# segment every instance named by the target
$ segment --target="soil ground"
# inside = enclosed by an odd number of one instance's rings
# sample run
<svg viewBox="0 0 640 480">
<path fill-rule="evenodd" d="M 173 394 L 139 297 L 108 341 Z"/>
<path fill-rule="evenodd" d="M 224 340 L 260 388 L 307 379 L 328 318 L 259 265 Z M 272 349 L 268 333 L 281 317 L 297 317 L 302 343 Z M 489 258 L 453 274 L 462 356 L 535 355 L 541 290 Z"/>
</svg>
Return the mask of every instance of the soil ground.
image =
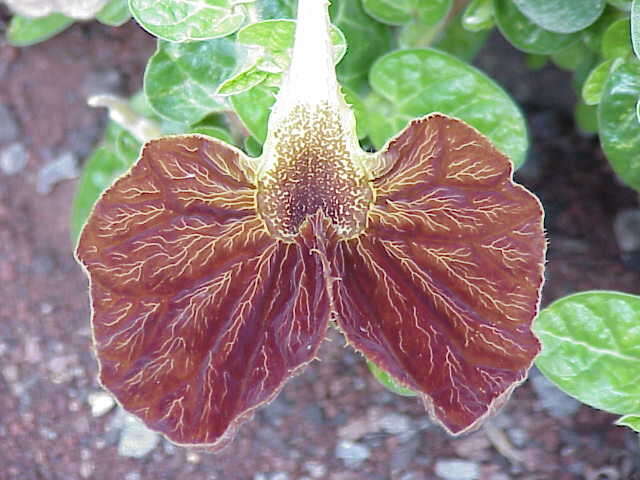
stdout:
<svg viewBox="0 0 640 480">
<path fill-rule="evenodd" d="M 297 480 L 316 478 L 335 480 L 427 480 L 437 478 L 589 480 L 640 480 L 640 447 L 636 434 L 612 424 L 616 417 L 577 404 L 546 384 L 538 374 L 519 388 L 489 428 L 455 439 L 430 423 L 418 401 L 389 394 L 371 378 L 362 359 L 348 349 L 337 334 L 331 334 L 317 361 L 287 385 L 277 399 L 243 427 L 229 448 L 218 455 L 175 447 L 163 440 L 141 458 L 130 458 L 122 437 L 126 428 L 117 409 L 91 413 L 91 401 L 100 390 L 96 381 L 96 364 L 91 351 L 87 281 L 73 258 L 68 226 L 75 181 L 58 182 L 51 191 L 41 188 L 46 168 L 69 153 L 81 162 L 98 139 L 106 120 L 104 112 L 90 109 L 85 103 L 86 95 L 107 89 L 128 95 L 141 87 L 143 68 L 155 42 L 133 24 L 117 29 L 90 24 L 78 25 L 42 45 L 18 50 L 0 42 L 0 104 L 8 109 L 19 129 L 14 138 L 0 144 L 0 152 L 17 142 L 27 150 L 27 162 L 18 173 L 0 172 L 0 480 L 149 479 Z M 571 116 L 570 76 L 549 67 L 537 73 L 528 72 L 520 56 L 495 38 L 477 62 L 513 94 L 527 114 L 533 147 L 531 158 L 519 178 L 539 195 L 546 207 L 550 246 L 544 304 L 566 294 L 591 289 L 613 289 L 640 294 L 640 274 L 631 261 L 622 262 L 611 223 L 622 209 L 638 207 L 638 196 L 615 180 L 595 138 L 577 133 Z"/>
</svg>

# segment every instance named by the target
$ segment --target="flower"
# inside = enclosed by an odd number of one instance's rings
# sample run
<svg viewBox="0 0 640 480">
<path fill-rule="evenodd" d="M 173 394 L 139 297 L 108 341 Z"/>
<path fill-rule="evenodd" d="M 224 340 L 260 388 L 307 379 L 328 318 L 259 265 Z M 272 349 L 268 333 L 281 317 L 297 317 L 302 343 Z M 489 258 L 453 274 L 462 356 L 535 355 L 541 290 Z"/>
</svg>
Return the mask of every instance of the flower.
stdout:
<svg viewBox="0 0 640 480">
<path fill-rule="evenodd" d="M 300 0 L 298 26 L 291 65 L 269 120 L 269 132 L 262 157 L 255 159 L 220 141 L 198 135 L 166 137 L 148 142 L 134 167 L 102 195 L 82 233 L 76 253 L 91 278 L 94 343 L 100 365 L 100 379 L 124 407 L 176 443 L 221 448 L 231 437 L 239 424 L 276 395 L 286 381 L 314 358 L 331 322 L 343 332 L 349 344 L 407 388 L 418 393 L 431 416 L 454 435 L 475 427 L 508 397 L 513 388 L 523 380 L 540 346 L 530 327 L 539 305 L 545 250 L 541 205 L 532 194 L 512 181 L 512 165 L 483 135 L 461 121 L 437 113 L 413 121 L 377 154 L 363 152 L 356 141 L 354 116 L 340 94 L 332 61 L 326 0 Z"/>
</svg>

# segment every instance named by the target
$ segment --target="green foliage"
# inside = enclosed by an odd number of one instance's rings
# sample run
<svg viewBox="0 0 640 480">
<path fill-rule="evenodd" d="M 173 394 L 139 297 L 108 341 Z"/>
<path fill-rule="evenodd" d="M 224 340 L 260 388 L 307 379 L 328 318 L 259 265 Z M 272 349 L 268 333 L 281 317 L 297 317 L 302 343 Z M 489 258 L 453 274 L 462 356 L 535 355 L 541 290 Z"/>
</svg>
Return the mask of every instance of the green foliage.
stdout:
<svg viewBox="0 0 640 480">
<path fill-rule="evenodd" d="M 74 21 L 74 20 L 61 14 L 53 14 L 39 18 L 30 18 L 16 15 L 12 18 L 7 31 L 7 40 L 9 44 L 20 47 L 29 46 L 46 40 L 54 36 L 69 27 Z"/>
<path fill-rule="evenodd" d="M 155 54 L 151 57 L 145 73 L 144 90 L 150 105 L 159 116 L 182 123 L 196 123 L 210 113 L 223 111 L 227 108 L 223 99 L 216 95 L 219 86 L 235 71 L 237 64 L 236 46 L 232 40 L 224 38 L 200 42 L 174 43 L 160 40 Z"/>
<path fill-rule="evenodd" d="M 380 56 L 392 48 L 392 31 L 383 24 L 378 22 L 364 12 L 358 0 L 342 0 L 332 3 L 330 10 L 333 23 L 344 33 L 349 47 L 343 60 L 338 64 L 337 71 L 340 83 L 357 93 L 361 94 L 368 89 L 368 73 L 374 61 Z"/>
<path fill-rule="evenodd" d="M 130 9 L 137 22 L 144 28 L 157 37 L 172 42 L 182 42 L 199 41 L 223 37 L 231 34 L 238 30 L 245 22 L 247 18 L 246 6 L 239 2 L 232 0 L 191 0 L 187 2 L 180 0 L 129 0 Z"/>
<path fill-rule="evenodd" d="M 640 95 L 640 61 L 634 57 L 623 62 L 611 72 L 605 84 L 599 108 L 599 115 L 600 137 L 603 148 L 613 168 L 624 182 L 635 189 L 640 191 L 640 127 L 637 114 L 637 102 Z"/>
<path fill-rule="evenodd" d="M 636 56 L 640 57 L 640 0 L 634 0 L 631 11 L 630 24 L 632 40 L 633 48 Z"/>
<path fill-rule="evenodd" d="M 462 23 L 465 29 L 475 32 L 479 31 L 488 30 L 494 26 L 494 15 L 493 0 L 472 0 L 464 11 L 462 19 Z"/>
<path fill-rule="evenodd" d="M 369 360 L 367 360 L 367 365 L 374 378 L 388 390 L 398 395 L 410 397 L 413 397 L 417 395 L 415 392 L 401 385 L 388 373 Z"/>
<path fill-rule="evenodd" d="M 551 32 L 564 33 L 572 33 L 583 29 L 594 23 L 601 15 L 605 6 L 605 0 L 513 0 L 515 4 L 527 18 L 542 28 Z"/>
<path fill-rule="evenodd" d="M 511 0 L 494 0 L 494 5 L 496 22 L 501 32 L 510 43 L 520 50 L 528 53 L 539 54 L 550 54 L 562 49 L 578 39 L 577 34 L 573 33 L 568 34 L 552 32 L 544 29 L 527 18 Z"/>
<path fill-rule="evenodd" d="M 602 62 L 595 68 L 590 73 L 583 86 L 582 95 L 584 102 L 588 105 L 595 105 L 599 104 L 601 99 L 604 88 L 604 86 L 614 62 L 614 59 L 610 59 Z"/>
<path fill-rule="evenodd" d="M 103 142 L 93 153 L 85 163 L 81 176 L 78 183 L 72 207 L 71 220 L 71 233 L 73 242 L 77 241 L 79 234 L 95 203 L 104 190 L 112 184 L 114 180 L 125 172 L 137 158 L 141 144 L 127 131 L 113 122 L 109 122 Z"/>
<path fill-rule="evenodd" d="M 602 39 L 602 54 L 605 59 L 624 57 L 631 53 L 631 38 L 630 23 L 628 18 L 623 18 L 611 24 L 607 30 L 606 30 Z"/>
<path fill-rule="evenodd" d="M 630 428 L 635 431 L 640 433 L 640 415 L 626 415 L 617 420 L 615 425 L 625 426 Z"/>
<path fill-rule="evenodd" d="M 509 156 L 517 167 L 524 162 L 528 144 L 525 122 L 519 109 L 502 89 L 477 69 L 448 54 L 430 49 L 415 50 L 402 50 L 388 54 L 377 61 L 371 70 L 370 79 L 373 90 L 378 94 L 371 105 L 371 137 L 375 146 L 379 148 L 391 137 L 404 128 L 409 120 L 436 111 L 459 118 L 472 125 L 491 139 L 497 147 Z M 381 98 L 387 99 L 386 107 L 381 105 Z M 381 107 L 380 113 L 374 110 Z"/>
<path fill-rule="evenodd" d="M 104 24 L 117 27 L 123 25 L 131 19 L 131 13 L 128 4 L 128 0 L 110 0 L 96 16 L 97 20 Z"/>
<path fill-rule="evenodd" d="M 533 328 L 543 343 L 543 351 L 535 362 L 539 369 L 562 390 L 590 406 L 618 414 L 629 415 L 621 421 L 637 428 L 640 411 L 640 384 L 638 377 L 640 370 L 640 297 L 616 292 L 595 291 L 571 295 L 558 300 L 540 312 Z"/>
<path fill-rule="evenodd" d="M 261 143 L 265 142 L 267 131 L 267 125 L 271 107 L 275 103 L 277 88 L 264 85 L 259 85 L 241 93 L 231 97 L 231 102 L 236 113 L 251 135 L 255 139 Z"/>
</svg>

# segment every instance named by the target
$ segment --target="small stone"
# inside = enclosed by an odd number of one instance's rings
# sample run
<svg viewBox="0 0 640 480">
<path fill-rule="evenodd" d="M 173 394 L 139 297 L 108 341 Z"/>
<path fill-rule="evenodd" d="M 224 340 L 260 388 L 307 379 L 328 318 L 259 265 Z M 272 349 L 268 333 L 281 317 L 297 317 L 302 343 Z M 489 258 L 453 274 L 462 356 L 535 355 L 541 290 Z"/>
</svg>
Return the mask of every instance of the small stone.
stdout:
<svg viewBox="0 0 640 480">
<path fill-rule="evenodd" d="M 89 394 L 87 399 L 91 409 L 92 417 L 100 417 L 104 415 L 110 411 L 115 405 L 115 401 L 111 395 L 105 392 L 95 392 Z"/>
<path fill-rule="evenodd" d="M 128 414 L 126 418 L 120 435 L 120 439 L 118 445 L 118 454 L 122 456 L 134 458 L 142 458 L 152 451 L 159 443 L 160 437 L 157 433 L 150 430 L 139 420 L 135 417 Z"/>
<path fill-rule="evenodd" d="M 528 435 L 527 430 L 515 427 L 509 429 L 506 431 L 508 436 L 511 441 L 516 447 L 521 448 L 528 444 Z"/>
<path fill-rule="evenodd" d="M 28 160 L 28 153 L 25 147 L 22 143 L 15 142 L 10 144 L 1 151 L 0 152 L 0 171 L 6 175 L 14 175 L 22 171 L 26 167 Z"/>
<path fill-rule="evenodd" d="M 570 397 L 560 390 L 536 370 L 532 370 L 529 378 L 543 408 L 552 416 L 556 418 L 564 418 L 569 417 L 576 413 L 581 404 L 576 400 Z"/>
<path fill-rule="evenodd" d="M 443 459 L 437 461 L 435 465 L 435 471 L 436 475 L 445 480 L 475 480 L 479 478 L 480 471 L 477 463 L 464 460 L 454 459 Z"/>
<path fill-rule="evenodd" d="M 620 212 L 616 215 L 613 226 L 616 239 L 619 247 L 622 252 L 631 252 L 640 250 L 640 209 L 628 209 Z"/>
<path fill-rule="evenodd" d="M 18 124 L 14 115 L 10 109 L 4 104 L 0 104 L 0 143 L 5 143 L 13 141 L 19 138 L 20 130 Z"/>
<path fill-rule="evenodd" d="M 312 478 L 317 479 L 324 478 L 327 473 L 327 469 L 325 465 L 319 462 L 313 461 L 306 461 L 303 466 L 304 469 Z"/>
<path fill-rule="evenodd" d="M 70 152 L 63 152 L 58 158 L 44 166 L 38 173 L 36 187 L 36 191 L 42 195 L 50 193 L 56 185 L 62 181 L 77 178 L 79 174 L 76 157 Z"/>
<path fill-rule="evenodd" d="M 343 440 L 337 446 L 335 452 L 336 457 L 341 458 L 348 467 L 355 468 L 359 467 L 370 455 L 370 451 L 368 447 L 360 443 Z"/>
<path fill-rule="evenodd" d="M 260 472 L 255 474 L 254 473 L 253 480 L 268 480 L 268 478 L 266 474 Z"/>
<path fill-rule="evenodd" d="M 412 424 L 411 419 L 406 415 L 395 413 L 389 413 L 379 419 L 378 424 L 383 431 L 393 435 L 401 435 L 409 433 L 414 430 Z"/>
<path fill-rule="evenodd" d="M 400 477 L 400 480 L 427 480 L 427 478 L 424 473 L 412 471 L 413 472 L 408 472 L 404 474 Z"/>
<path fill-rule="evenodd" d="M 129 473 L 125 474 L 125 480 L 141 480 L 141 474 L 138 472 L 127 472 Z"/>
<path fill-rule="evenodd" d="M 194 452 L 188 452 L 186 455 L 186 459 L 188 463 L 195 464 L 199 464 L 201 461 L 201 457 L 198 453 Z"/>
<path fill-rule="evenodd" d="M 289 480 L 289 476 L 287 473 L 283 472 L 276 472 L 272 474 L 271 473 L 270 480 Z"/>
</svg>

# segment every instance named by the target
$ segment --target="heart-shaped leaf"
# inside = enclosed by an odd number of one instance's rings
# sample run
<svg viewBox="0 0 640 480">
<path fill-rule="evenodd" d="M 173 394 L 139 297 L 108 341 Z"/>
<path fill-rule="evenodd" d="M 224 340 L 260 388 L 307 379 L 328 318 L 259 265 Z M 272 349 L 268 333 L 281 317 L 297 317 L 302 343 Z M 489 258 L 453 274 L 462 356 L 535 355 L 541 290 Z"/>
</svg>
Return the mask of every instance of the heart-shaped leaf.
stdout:
<svg viewBox="0 0 640 480">
<path fill-rule="evenodd" d="M 226 39 L 216 39 L 202 42 L 178 43 L 159 41 L 156 53 L 151 57 L 145 73 L 144 84 L 145 93 L 152 108 L 161 116 L 182 123 L 195 123 L 211 113 L 221 111 L 227 108 L 223 99 L 217 95 L 217 91 L 222 82 L 231 76 L 237 67 L 236 48 L 233 41 Z"/>
<path fill-rule="evenodd" d="M 97 13 L 96 18 L 99 21 L 104 24 L 117 27 L 122 25 L 131 19 L 131 13 L 129 9 L 128 0 L 112 0 L 104 6 L 101 11 Z"/>
<path fill-rule="evenodd" d="M 599 106 L 599 115 L 600 137 L 603 148 L 614 170 L 626 184 L 640 191 L 640 126 L 637 115 L 636 106 L 640 92 L 640 61 L 632 56 L 612 71 L 606 81 Z"/>
<path fill-rule="evenodd" d="M 578 37 L 576 33 L 567 34 L 552 32 L 544 29 L 534 23 L 525 16 L 516 6 L 511 0 L 494 0 L 494 6 L 496 22 L 500 30 L 507 40 L 520 50 L 528 53 L 541 54 L 549 54 L 561 49 L 576 41 Z"/>
<path fill-rule="evenodd" d="M 348 47 L 347 53 L 337 67 L 337 72 L 340 83 L 358 93 L 362 93 L 368 88 L 367 77 L 371 65 L 378 57 L 391 49 L 392 45 L 392 38 L 391 31 L 384 25 L 376 21 L 364 12 L 360 4 L 360 0 L 341 0 L 331 4 L 330 10 L 332 21 L 345 35 Z"/>
<path fill-rule="evenodd" d="M 46 17 L 52 14 L 61 14 L 74 19 L 85 20 L 92 18 L 101 10 L 108 0 L 4 0 L 10 9 L 19 15 L 23 15 L 27 17 L 34 18 Z"/>
<path fill-rule="evenodd" d="M 594 291 L 576 294 L 560 299 L 541 311 L 534 325 L 534 330 L 543 342 L 543 350 L 535 362 L 539 369 L 562 390 L 590 406 L 619 414 L 640 414 L 640 383 L 638 377 L 640 370 L 640 297 L 616 292 Z"/>
<path fill-rule="evenodd" d="M 8 43 L 14 46 L 20 47 L 32 45 L 46 40 L 54 36 L 67 28 L 72 24 L 74 20 L 61 14 L 55 13 L 53 14 L 39 18 L 32 18 L 16 15 L 12 17 L 7 33 L 7 39 Z"/>
<path fill-rule="evenodd" d="M 245 22 L 247 17 L 246 8 L 241 2 L 230 0 L 129 0 L 130 9 L 137 22 L 144 28 L 154 35 L 162 39 L 173 42 L 181 42 L 200 41 L 227 36 L 238 30 Z"/>
<path fill-rule="evenodd" d="M 386 130 L 384 137 L 371 135 L 376 147 L 381 148 L 381 140 L 386 141 L 390 135 L 400 131 L 412 119 L 433 112 L 439 112 L 462 119 L 489 137 L 499 149 L 508 155 L 517 167 L 524 162 L 528 144 L 526 127 L 522 114 L 508 95 L 490 79 L 478 70 L 448 54 L 433 49 L 416 49 L 393 52 L 379 59 L 371 69 L 370 80 L 373 90 L 388 101 L 389 105 L 382 114 L 382 120 L 387 127 L 375 127 L 377 131 Z"/>
<path fill-rule="evenodd" d="M 265 142 L 267 131 L 267 124 L 271 109 L 275 102 L 277 89 L 263 84 L 257 86 L 237 95 L 231 96 L 231 102 L 236 113 L 252 136 L 261 143 Z"/>
<path fill-rule="evenodd" d="M 367 365 L 369 369 L 378 382 L 379 382 L 390 391 L 398 395 L 410 397 L 414 397 L 417 395 L 414 391 L 404 387 L 397 382 L 389 373 L 380 368 L 374 363 L 371 361 L 367 360 Z"/>
<path fill-rule="evenodd" d="M 591 72 L 584 83 L 582 91 L 582 97 L 587 105 L 596 105 L 600 103 L 605 83 L 608 77 L 610 71 L 615 60 L 613 58 L 602 62 L 595 68 Z"/>
<path fill-rule="evenodd" d="M 489 29 L 494 26 L 494 18 L 493 0 L 472 0 L 463 13 L 462 22 L 465 29 L 475 32 Z"/>
<path fill-rule="evenodd" d="M 606 59 L 618 58 L 625 57 L 630 54 L 632 50 L 631 35 L 631 29 L 629 20 L 625 18 L 615 21 L 608 27 L 603 36 L 601 49 L 603 57 Z"/>
<path fill-rule="evenodd" d="M 635 53 L 640 59 L 640 1 L 634 0 L 631 11 L 631 31 L 633 47 Z"/>
<path fill-rule="evenodd" d="M 615 421 L 616 425 L 629 427 L 630 428 L 637 432 L 640 432 L 640 415 L 626 415 Z"/>
<path fill-rule="evenodd" d="M 546 30 L 559 33 L 572 33 L 583 29 L 594 23 L 603 12 L 605 5 L 605 0 L 513 0 L 522 13 L 537 25 Z"/>
</svg>

